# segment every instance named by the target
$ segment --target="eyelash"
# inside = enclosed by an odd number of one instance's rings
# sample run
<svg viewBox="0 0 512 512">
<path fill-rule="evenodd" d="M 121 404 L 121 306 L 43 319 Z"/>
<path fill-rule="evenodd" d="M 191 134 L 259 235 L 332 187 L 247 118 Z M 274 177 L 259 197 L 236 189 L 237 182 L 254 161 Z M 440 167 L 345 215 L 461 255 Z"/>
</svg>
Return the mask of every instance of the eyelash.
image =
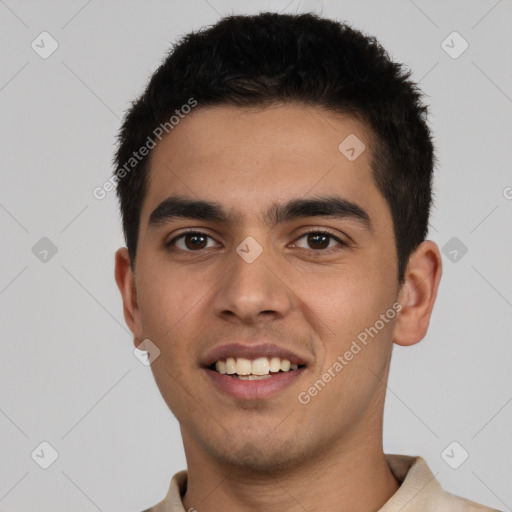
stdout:
<svg viewBox="0 0 512 512">
<path fill-rule="evenodd" d="M 345 247 L 349 247 L 349 244 L 341 239 L 328 229 L 324 228 L 317 228 L 300 234 L 296 240 L 299 240 L 304 237 L 311 234 L 321 234 L 326 235 L 337 242 L 340 246 Z M 191 229 L 183 232 L 165 244 L 165 248 L 171 248 L 177 240 L 181 239 L 190 234 L 201 235 L 213 239 L 210 235 L 204 232 L 199 231 Z M 304 249 L 309 250 L 315 253 L 330 253 L 333 249 L 336 250 L 336 247 L 330 247 L 332 248 L 320 249 Z M 186 252 L 201 252 L 205 249 L 192 250 L 184 249 L 177 249 Z"/>
</svg>

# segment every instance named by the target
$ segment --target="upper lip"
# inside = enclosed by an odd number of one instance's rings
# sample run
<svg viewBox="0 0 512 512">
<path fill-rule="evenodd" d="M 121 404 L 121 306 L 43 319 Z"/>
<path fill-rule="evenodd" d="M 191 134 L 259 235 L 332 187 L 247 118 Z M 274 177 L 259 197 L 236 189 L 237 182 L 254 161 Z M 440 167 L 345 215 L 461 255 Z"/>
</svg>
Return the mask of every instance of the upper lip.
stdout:
<svg viewBox="0 0 512 512">
<path fill-rule="evenodd" d="M 272 344 L 267 343 L 246 345 L 239 343 L 231 343 L 215 347 L 209 351 L 202 361 L 200 365 L 207 368 L 219 360 L 231 357 L 243 357 L 249 359 L 256 359 L 260 357 L 277 357 L 289 360 L 291 364 L 307 365 L 307 358 L 303 357 L 288 349 Z"/>
</svg>

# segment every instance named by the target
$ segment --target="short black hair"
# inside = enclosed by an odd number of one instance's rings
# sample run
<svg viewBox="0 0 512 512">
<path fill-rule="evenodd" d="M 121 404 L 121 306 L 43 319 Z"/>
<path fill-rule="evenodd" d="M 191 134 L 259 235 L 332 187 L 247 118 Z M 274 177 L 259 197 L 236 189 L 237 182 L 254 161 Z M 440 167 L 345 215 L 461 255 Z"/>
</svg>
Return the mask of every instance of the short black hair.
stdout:
<svg viewBox="0 0 512 512">
<path fill-rule="evenodd" d="M 376 39 L 343 23 L 309 13 L 292 15 L 265 12 L 254 15 L 233 15 L 222 18 L 214 25 L 185 35 L 173 46 L 162 64 L 153 74 L 143 94 L 133 103 L 127 112 L 118 136 L 118 147 L 114 160 L 116 181 L 124 232 L 132 267 L 134 271 L 141 210 L 147 188 L 149 168 L 149 155 L 135 160 L 132 154 L 148 143 L 163 124 L 167 133 L 173 127 L 169 120 L 174 113 L 180 113 L 185 106 L 198 104 L 196 108 L 224 105 L 243 107 L 262 106 L 296 103 L 324 108 L 335 113 L 348 114 L 363 122 L 368 129 L 371 142 L 371 168 L 376 185 L 388 203 L 392 215 L 398 262 L 398 281 L 402 283 L 409 256 L 427 236 L 429 213 L 432 201 L 432 179 L 435 157 L 431 134 L 426 122 L 427 106 L 423 104 L 421 91 L 410 78 L 411 72 L 392 60 Z M 127 161 L 132 161 L 131 169 L 127 169 Z"/>
</svg>

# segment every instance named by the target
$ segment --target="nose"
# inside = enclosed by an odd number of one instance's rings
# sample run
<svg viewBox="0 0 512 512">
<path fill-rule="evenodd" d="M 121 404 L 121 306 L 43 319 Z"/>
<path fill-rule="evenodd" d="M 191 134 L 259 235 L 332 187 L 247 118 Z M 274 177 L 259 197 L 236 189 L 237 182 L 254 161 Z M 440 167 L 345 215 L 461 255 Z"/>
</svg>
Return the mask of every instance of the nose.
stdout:
<svg viewBox="0 0 512 512">
<path fill-rule="evenodd" d="M 265 250 L 253 261 L 249 263 L 234 250 L 225 261 L 226 274 L 220 282 L 219 289 L 212 300 L 215 314 L 227 320 L 253 324 L 263 319 L 273 318 L 277 319 L 284 318 L 293 306 L 293 293 L 279 269 L 279 262 Z"/>
</svg>

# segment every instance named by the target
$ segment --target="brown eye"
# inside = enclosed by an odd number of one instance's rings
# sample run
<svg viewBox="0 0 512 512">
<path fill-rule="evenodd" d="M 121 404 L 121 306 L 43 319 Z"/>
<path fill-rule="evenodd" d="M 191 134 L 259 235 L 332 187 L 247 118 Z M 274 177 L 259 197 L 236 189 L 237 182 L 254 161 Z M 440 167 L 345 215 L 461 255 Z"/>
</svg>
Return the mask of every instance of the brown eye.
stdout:
<svg viewBox="0 0 512 512">
<path fill-rule="evenodd" d="M 204 248 L 206 246 L 208 237 L 201 234 L 188 234 L 184 236 L 184 242 L 186 247 L 191 250 Z"/>
<path fill-rule="evenodd" d="M 327 235 L 314 233 L 316 234 L 309 234 L 307 240 L 310 247 L 314 249 L 323 249 L 328 248 L 331 236 Z"/>
<path fill-rule="evenodd" d="M 167 246 L 174 246 L 182 250 L 192 252 L 211 247 L 207 245 L 208 243 L 208 239 L 212 238 L 208 235 L 201 232 L 186 232 L 176 237 L 167 244 Z"/>
<path fill-rule="evenodd" d="M 329 232 L 319 231 L 312 231 L 304 234 L 298 238 L 298 240 L 305 239 L 306 241 L 306 246 L 298 244 L 299 243 L 293 244 L 302 248 L 315 250 L 319 251 L 332 248 L 336 245 L 344 246 L 348 245 L 334 235 Z"/>
</svg>

